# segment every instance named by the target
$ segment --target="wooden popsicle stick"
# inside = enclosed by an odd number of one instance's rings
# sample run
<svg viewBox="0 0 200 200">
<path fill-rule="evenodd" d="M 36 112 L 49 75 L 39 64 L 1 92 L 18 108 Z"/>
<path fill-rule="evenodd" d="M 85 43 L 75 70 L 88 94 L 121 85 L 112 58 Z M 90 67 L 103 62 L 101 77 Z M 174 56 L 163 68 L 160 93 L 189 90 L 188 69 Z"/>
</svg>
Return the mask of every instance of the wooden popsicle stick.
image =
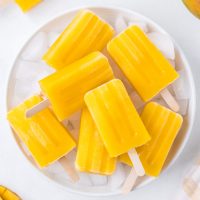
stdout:
<svg viewBox="0 0 200 200">
<path fill-rule="evenodd" d="M 122 187 L 122 193 L 125 194 L 129 193 L 132 189 L 135 184 L 136 181 L 138 176 L 137 176 L 136 172 L 134 168 L 132 168 Z"/>
<path fill-rule="evenodd" d="M 72 166 L 70 162 L 66 157 L 63 157 L 58 160 L 58 161 L 62 166 L 69 176 L 70 178 L 73 182 L 77 182 L 79 180 L 79 176 L 77 172 L 73 166 Z"/>
<path fill-rule="evenodd" d="M 173 111 L 178 112 L 180 108 L 177 102 L 173 96 L 172 95 L 167 88 L 163 90 L 160 92 L 160 93 L 162 97 L 164 100 Z"/>
<path fill-rule="evenodd" d="M 134 149 L 130 149 L 128 153 L 129 157 L 131 160 L 133 164 L 133 166 L 127 178 L 126 179 L 122 188 L 122 193 L 126 194 L 126 193 L 130 192 L 135 184 L 136 181 L 138 176 L 143 176 L 145 175 L 145 171 L 138 155 L 136 150 Z"/>
<path fill-rule="evenodd" d="M 145 171 L 138 155 L 135 149 L 130 149 L 128 153 L 129 157 L 131 160 L 134 166 L 135 171 L 138 176 L 143 176 L 145 175 Z"/>
<path fill-rule="evenodd" d="M 50 106 L 50 103 L 49 99 L 46 99 L 42 101 L 26 111 L 26 117 L 29 118 L 41 111 L 46 108 Z"/>
</svg>

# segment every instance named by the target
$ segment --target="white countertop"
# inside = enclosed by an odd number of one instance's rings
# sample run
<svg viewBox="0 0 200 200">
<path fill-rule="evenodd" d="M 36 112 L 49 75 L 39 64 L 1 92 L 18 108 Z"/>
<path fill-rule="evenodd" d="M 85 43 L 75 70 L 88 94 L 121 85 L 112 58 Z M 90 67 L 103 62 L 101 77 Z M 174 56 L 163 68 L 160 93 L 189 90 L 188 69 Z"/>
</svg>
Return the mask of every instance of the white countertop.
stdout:
<svg viewBox="0 0 200 200">
<path fill-rule="evenodd" d="M 168 200 L 176 196 L 181 184 L 181 179 L 186 171 L 191 165 L 193 160 L 200 152 L 200 136 L 198 122 L 200 118 L 200 108 L 198 103 L 200 94 L 200 22 L 189 13 L 182 4 L 181 0 L 94 0 L 47 0 L 27 14 L 23 14 L 15 5 L 10 5 L 5 9 L 0 11 L 0 97 L 1 95 L 0 104 L 0 184 L 5 185 L 15 191 L 25 200 L 41 200 L 45 199 L 52 200 L 63 200 L 67 199 L 74 200 L 99 199 L 105 199 L 128 200 L 132 199 L 149 200 Z M 197 114 L 191 137 L 184 150 L 176 162 L 171 168 L 161 175 L 159 179 L 147 186 L 122 197 L 122 196 L 103 198 L 80 196 L 68 193 L 61 188 L 39 175 L 23 157 L 10 132 L 5 117 L 6 107 L 5 109 L 6 99 L 6 81 L 8 77 L 9 70 L 12 66 L 12 63 L 18 51 L 23 44 L 36 29 L 55 15 L 68 9 L 85 5 L 105 5 L 125 7 L 141 13 L 152 19 L 163 27 L 166 31 L 170 33 L 183 49 L 190 63 L 194 77 L 197 91 Z"/>
</svg>

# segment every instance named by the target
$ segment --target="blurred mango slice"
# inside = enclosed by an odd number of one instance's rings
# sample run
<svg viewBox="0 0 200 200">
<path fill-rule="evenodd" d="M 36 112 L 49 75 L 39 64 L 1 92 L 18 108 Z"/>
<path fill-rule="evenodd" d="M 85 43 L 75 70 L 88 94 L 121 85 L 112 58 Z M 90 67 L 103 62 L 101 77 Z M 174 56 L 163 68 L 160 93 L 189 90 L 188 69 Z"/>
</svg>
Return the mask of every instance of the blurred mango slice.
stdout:
<svg viewBox="0 0 200 200">
<path fill-rule="evenodd" d="M 200 18 L 200 0 L 183 0 L 183 1 L 186 6 L 193 14 L 199 18 Z"/>
<path fill-rule="evenodd" d="M 28 11 L 41 2 L 43 0 L 15 0 L 15 1 L 22 10 L 23 12 L 27 12 Z"/>
<path fill-rule="evenodd" d="M 7 188 L 3 186 L 0 186 L 0 200 L 20 200 L 20 197 L 15 194 L 15 193 L 11 191 Z"/>
</svg>

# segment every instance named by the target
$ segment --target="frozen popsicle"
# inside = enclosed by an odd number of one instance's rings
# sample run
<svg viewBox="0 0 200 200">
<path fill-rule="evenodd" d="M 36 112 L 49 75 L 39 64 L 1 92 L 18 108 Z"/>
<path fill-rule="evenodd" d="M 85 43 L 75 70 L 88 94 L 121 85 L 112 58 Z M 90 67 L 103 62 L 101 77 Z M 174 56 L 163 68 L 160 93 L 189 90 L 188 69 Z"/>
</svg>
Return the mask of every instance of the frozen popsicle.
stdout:
<svg viewBox="0 0 200 200">
<path fill-rule="evenodd" d="M 179 106 L 173 97 L 166 88 L 170 84 L 178 78 L 179 76 L 173 67 L 169 62 L 157 48 L 148 38 L 142 30 L 137 26 L 130 26 L 124 31 L 109 42 L 107 46 L 107 49 L 112 58 L 113 58 L 130 82 L 144 101 L 148 101 L 158 94 L 160 93 L 166 102 L 174 111 L 178 111 Z"/>
<path fill-rule="evenodd" d="M 114 78 L 114 76 L 111 68 L 106 57 L 99 52 L 94 52 L 81 59 L 45 78 L 40 81 L 40 85 L 43 93 L 49 100 L 55 113 L 59 120 L 63 120 L 75 112 L 81 109 L 83 105 L 83 100 L 85 93 L 94 88 Z M 32 115 L 32 111 L 26 114 L 29 116 Z M 43 104 L 40 108 L 43 109 Z M 44 107 L 48 105 L 49 104 L 45 104 Z"/>
<path fill-rule="evenodd" d="M 114 79 L 93 90 L 88 92 L 85 96 L 84 99 L 90 113 L 96 125 L 97 129 L 108 152 L 111 157 L 116 157 L 126 152 L 130 152 L 129 156 L 134 160 L 136 170 L 139 175 L 143 175 L 143 169 L 140 163 L 136 165 L 139 161 L 137 153 L 134 148 L 142 145 L 149 141 L 150 137 L 137 112 L 129 97 L 127 92 L 122 82 L 118 79 Z"/>
<path fill-rule="evenodd" d="M 151 102 L 146 105 L 141 115 L 141 117 L 148 131 L 151 136 L 151 141 L 140 147 L 137 150 L 145 170 L 146 174 L 150 176 L 158 176 L 162 169 L 165 161 L 172 145 L 181 127 L 183 119 L 181 115 L 170 110 L 154 102 Z M 127 164 L 133 166 L 127 154 L 125 154 L 120 157 L 121 161 Z"/>
<path fill-rule="evenodd" d="M 22 10 L 23 12 L 27 12 L 28 11 L 41 2 L 43 0 L 15 0 L 15 1 Z"/>
<path fill-rule="evenodd" d="M 65 155 L 69 153 L 76 145 L 74 141 L 71 137 L 69 133 L 60 123 L 56 118 L 52 112 L 47 108 L 38 113 L 29 119 L 25 117 L 26 110 L 38 103 L 42 101 L 41 97 L 37 96 L 33 96 L 18 106 L 9 111 L 7 115 L 7 119 L 17 135 L 27 147 L 31 153 L 38 166 L 42 168 L 47 166 L 58 160 L 64 166 Z M 67 169 L 69 174 L 73 180 L 77 179 L 72 172 L 74 170 L 68 165 L 64 167 Z"/>
<path fill-rule="evenodd" d="M 77 153 L 76 160 L 75 165 L 76 163 L 76 168 L 81 171 L 100 174 L 103 175 L 110 175 L 114 172 L 116 163 L 116 158 L 111 158 L 106 150 L 98 132 L 91 116 L 87 108 L 85 106 L 82 111 L 81 122 L 79 138 Z"/>
<path fill-rule="evenodd" d="M 76 15 L 72 21 L 60 36 L 55 42 L 49 49 L 43 57 L 44 61 L 49 65 L 53 67 L 58 70 L 66 66 L 88 54 L 94 51 L 100 51 L 106 46 L 107 42 L 111 39 L 114 34 L 113 28 L 107 23 L 94 14 L 92 11 L 86 10 L 80 10 Z"/>
</svg>

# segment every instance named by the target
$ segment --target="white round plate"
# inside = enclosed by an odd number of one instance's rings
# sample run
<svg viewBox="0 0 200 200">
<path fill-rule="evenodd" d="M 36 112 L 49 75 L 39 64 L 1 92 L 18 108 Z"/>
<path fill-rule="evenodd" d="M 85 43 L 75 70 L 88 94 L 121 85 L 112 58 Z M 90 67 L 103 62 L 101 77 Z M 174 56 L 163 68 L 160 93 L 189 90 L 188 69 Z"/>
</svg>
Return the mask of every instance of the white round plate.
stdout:
<svg viewBox="0 0 200 200">
<path fill-rule="evenodd" d="M 48 46 L 48 41 L 44 38 L 56 36 L 62 31 L 74 16 L 75 14 L 80 8 L 78 9 L 68 11 L 54 18 L 37 30 L 29 40 L 28 40 L 19 53 L 13 65 L 8 83 L 7 92 L 7 109 L 9 110 L 30 96 L 35 92 L 40 91 L 36 81 L 52 72 L 52 69 L 40 61 L 40 57 L 43 52 L 37 52 L 40 51 L 47 51 L 45 45 Z M 58 164 L 54 164 L 46 169 L 41 170 L 36 167 L 29 153 L 17 137 L 13 134 L 27 161 L 30 162 L 34 170 L 38 170 L 41 175 L 49 178 L 58 185 L 62 186 L 62 188 L 71 192 L 88 195 L 101 196 L 115 195 L 121 193 L 119 186 L 115 186 L 109 183 L 110 178 L 100 176 L 90 175 L 82 173 L 80 174 L 82 182 L 74 184 L 69 181 L 67 177 Z M 180 154 L 190 135 L 192 125 L 194 120 L 195 108 L 195 89 L 190 67 L 181 49 L 172 39 L 174 44 L 176 57 L 175 62 L 178 70 L 182 69 L 185 73 L 184 82 L 184 88 L 188 93 L 188 106 L 187 113 L 184 117 L 184 121 L 183 126 L 175 141 L 165 164 L 164 170 L 173 164 Z M 114 24 L 117 17 L 122 16 L 126 22 L 143 22 L 147 23 L 149 30 L 158 32 L 165 34 L 171 38 L 163 29 L 151 20 L 133 11 L 119 8 L 107 7 L 90 7 L 88 8 L 104 19 L 112 25 Z M 137 187 L 141 187 L 151 182 L 155 178 L 145 177 L 137 182 Z M 114 177 L 116 182 L 120 181 L 120 176 L 125 176 L 119 173 Z M 36 45 L 34 45 L 33 40 L 37 34 L 37 38 Z M 120 167 L 124 167 L 121 163 Z M 38 44 L 42 41 L 43 40 L 42 44 Z M 29 51 L 32 51 L 31 55 Z"/>
</svg>

